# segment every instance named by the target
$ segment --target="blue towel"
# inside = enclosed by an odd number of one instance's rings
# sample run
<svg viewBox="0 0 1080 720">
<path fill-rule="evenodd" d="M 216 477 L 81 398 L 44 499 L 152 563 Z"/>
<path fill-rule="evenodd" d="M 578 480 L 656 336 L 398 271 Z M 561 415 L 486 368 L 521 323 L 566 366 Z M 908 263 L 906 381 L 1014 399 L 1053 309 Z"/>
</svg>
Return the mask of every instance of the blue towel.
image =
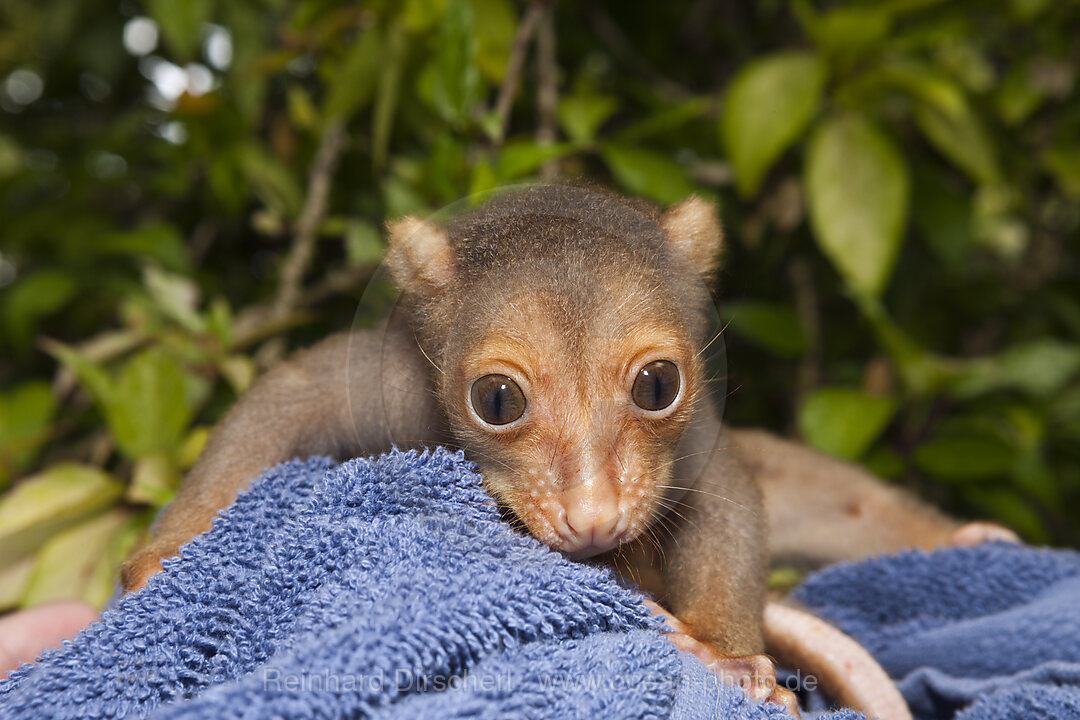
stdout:
<svg viewBox="0 0 1080 720">
<path fill-rule="evenodd" d="M 266 472 L 208 532 L 194 541 L 140 592 L 127 597 L 74 640 L 0 682 L 0 719 L 151 717 L 160 718 L 648 718 L 788 718 L 779 708 L 750 701 L 738 688 L 719 684 L 696 659 L 678 652 L 661 635 L 635 592 L 623 588 L 605 569 L 569 561 L 501 521 L 474 468 L 457 452 L 393 453 L 339 464 L 323 458 L 284 464 Z M 939 554 L 953 560 L 952 590 L 927 601 L 932 571 L 921 574 L 917 554 L 832 569 L 808 582 L 802 600 L 830 615 L 885 658 L 906 658 L 902 623 L 933 616 L 927 632 L 953 630 L 969 618 L 971 608 L 1024 612 L 1024 599 L 1045 595 L 1075 575 L 1076 556 L 1015 549 L 1031 569 L 1027 574 L 1002 570 L 988 588 L 1016 587 L 1017 603 L 976 601 L 954 585 L 979 582 L 961 551 Z M 967 677 L 974 685 L 946 688 L 948 699 L 967 691 L 968 713 L 1001 696 L 996 712 L 1044 705 L 1073 689 L 1049 687 L 1050 677 L 1068 678 L 1077 666 L 1044 667 L 1036 647 L 1010 685 L 979 686 L 985 675 Z M 863 567 L 889 601 L 862 600 Z M 942 687 L 939 675 L 920 680 L 904 680 L 920 688 L 909 699 Z M 829 720 L 855 720 L 857 712 L 826 713 Z M 1050 557 L 1059 571 L 1047 572 Z"/>
<path fill-rule="evenodd" d="M 970 720 L 1038 719 L 1073 720 L 1080 718 L 1080 555 L 1072 551 L 1037 549 L 1003 542 L 973 547 L 944 549 L 931 553 L 915 551 L 828 568 L 808 579 L 795 593 L 803 603 L 860 641 L 895 679 L 916 718 Z"/>
</svg>

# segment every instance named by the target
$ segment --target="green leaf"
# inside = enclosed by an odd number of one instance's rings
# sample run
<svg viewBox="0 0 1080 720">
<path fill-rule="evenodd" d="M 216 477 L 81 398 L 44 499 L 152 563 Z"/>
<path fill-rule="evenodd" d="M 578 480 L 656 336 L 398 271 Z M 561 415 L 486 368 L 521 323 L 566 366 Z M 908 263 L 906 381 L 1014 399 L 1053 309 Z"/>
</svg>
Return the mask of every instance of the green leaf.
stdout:
<svg viewBox="0 0 1080 720">
<path fill-rule="evenodd" d="M 123 494 L 123 484 L 112 476 L 96 468 L 72 463 L 62 463 L 50 467 L 38 474 L 25 479 L 0 498 L 0 567 L 4 567 L 34 551 L 46 539 L 58 531 L 113 505 Z"/>
<path fill-rule="evenodd" d="M 633 194 L 646 196 L 666 205 L 674 203 L 698 191 L 688 178 L 682 166 L 669 156 L 647 148 L 613 143 L 602 144 L 601 153 L 617 182 L 627 191 Z"/>
<path fill-rule="evenodd" d="M 382 258 L 384 251 L 384 247 L 381 234 L 376 226 L 369 221 L 358 218 L 351 218 L 346 222 L 345 233 L 345 244 L 346 256 L 350 264 L 357 265 L 364 265 L 378 263 Z"/>
<path fill-rule="evenodd" d="M 183 275 L 167 272 L 152 265 L 144 267 L 143 282 L 156 306 L 166 315 L 191 332 L 198 333 L 206 331 L 206 322 L 197 312 L 199 301 L 199 287 L 192 279 Z"/>
<path fill-rule="evenodd" d="M 239 164 L 245 177 L 260 200 L 269 209 L 279 215 L 288 218 L 296 218 L 302 204 L 303 194 L 299 184 L 288 168 L 280 161 L 254 142 L 248 142 L 237 150 Z"/>
<path fill-rule="evenodd" d="M 474 59 L 477 66 L 484 76 L 494 82 L 500 82 L 504 77 L 517 25 L 517 19 L 513 4 L 508 0 L 468 0 L 472 10 L 475 41 Z"/>
<path fill-rule="evenodd" d="M 149 14 L 158 24 L 166 42 L 179 61 L 193 59 L 197 50 L 202 24 L 210 20 L 213 3 L 209 0 L 146 0 L 145 6 Z"/>
<path fill-rule="evenodd" d="M 100 254 L 112 254 L 125 257 L 156 260 L 169 270 L 180 272 L 189 271 L 190 263 L 184 241 L 177 228 L 163 221 L 150 220 L 131 230 L 117 232 L 94 238 L 93 252 Z"/>
<path fill-rule="evenodd" d="M 843 458 L 854 459 L 862 455 L 883 430 L 896 412 L 897 404 L 892 398 L 867 394 L 859 390 L 850 388 L 820 388 L 805 398 L 799 410 L 798 421 L 800 432 L 808 444 L 820 450 Z"/>
<path fill-rule="evenodd" d="M 150 453 L 174 449 L 191 417 L 191 402 L 187 395 L 188 382 L 184 372 L 176 360 L 161 350 L 154 348 L 138 353 L 126 363 L 111 393 L 104 400 L 103 405 L 109 427 L 121 450 L 130 458 L 137 459 Z"/>
<path fill-rule="evenodd" d="M 20 277 L 1 295 L 4 324 L 4 334 L 14 347 L 21 350 L 28 349 L 37 329 L 37 321 L 58 311 L 70 302 L 78 289 L 73 274 L 57 269 L 42 269 Z"/>
<path fill-rule="evenodd" d="M 573 150 L 572 146 L 567 143 L 540 143 L 533 140 L 522 140 L 506 143 L 499 151 L 496 167 L 498 178 L 503 181 L 518 179 L 535 171 L 547 161 L 565 156 Z"/>
<path fill-rule="evenodd" d="M 481 78 L 475 62 L 473 26 L 473 15 L 471 7 L 465 0 L 451 0 L 441 26 L 436 51 L 424 71 L 421 80 L 422 94 L 443 119 L 454 125 L 462 124 L 481 97 Z"/>
<path fill-rule="evenodd" d="M 422 32 L 431 27 L 442 18 L 448 0 L 405 0 L 403 4 L 402 19 L 406 28 L 411 32 Z"/>
<path fill-rule="evenodd" d="M 968 361 L 962 365 L 959 378 L 952 388 L 953 392 L 962 397 L 972 397 L 1002 390 L 1018 390 L 1032 395 L 1048 397 L 1061 391 L 1080 370 L 1080 345 L 1065 343 L 1049 338 L 1045 338 L 1011 348 L 999 354 Z"/>
<path fill-rule="evenodd" d="M 915 463 L 920 469 L 941 480 L 954 481 L 971 481 L 1006 476 L 1011 473 L 1016 456 L 1014 450 L 997 434 L 972 425 L 967 427 L 948 428 L 918 447 L 914 455 Z"/>
<path fill-rule="evenodd" d="M 135 464 L 131 482 L 127 488 L 126 499 L 132 503 L 149 505 L 153 507 L 161 507 L 172 498 L 181 481 L 180 470 L 166 452 L 152 452 L 140 458 Z"/>
<path fill-rule="evenodd" d="M 972 231 L 973 213 L 970 193 L 961 188 L 955 187 L 948 175 L 922 163 L 915 168 L 912 200 L 913 220 L 921 235 L 944 266 L 953 270 L 963 270 L 974 240 Z"/>
<path fill-rule="evenodd" d="M 963 109 L 952 113 L 943 112 L 940 108 L 921 104 L 916 106 L 914 116 L 917 125 L 923 134 L 938 151 L 977 182 L 990 185 L 1000 183 L 1002 176 L 993 144 L 981 121 L 965 102 Z"/>
<path fill-rule="evenodd" d="M 366 106 L 372 99 L 376 86 L 383 57 L 383 45 L 377 26 L 373 25 L 361 33 L 358 39 L 353 43 L 335 71 L 329 74 L 328 96 L 325 105 L 325 116 L 328 120 L 337 119 L 347 119 Z"/>
<path fill-rule="evenodd" d="M 1059 145 L 1046 151 L 1043 156 L 1043 164 L 1055 179 L 1063 192 L 1075 198 L 1080 198 L 1080 145 Z"/>
<path fill-rule="evenodd" d="M 996 520 L 1014 530 L 1029 542 L 1041 545 L 1050 543 L 1049 536 L 1039 515 L 1024 498 L 1011 489 L 1005 488 L 993 488 L 973 487 L 965 490 L 965 497 L 982 509 L 983 513 L 991 519 Z"/>
<path fill-rule="evenodd" d="M 403 24 L 395 21 L 388 28 L 376 86 L 376 93 L 373 110 L 372 129 L 372 165 L 377 172 L 381 172 L 385 166 L 401 88 L 401 81 L 408 55 L 409 39 Z M 429 89 L 429 98 L 435 90 Z"/>
<path fill-rule="evenodd" d="M 873 122 L 856 115 L 839 115 L 827 119 L 812 135 L 806 161 L 806 187 L 812 227 L 816 241 L 853 291 L 872 296 L 880 295 L 887 283 L 897 257 L 907 217 L 909 194 L 908 169 L 903 157 L 890 139 Z"/>
<path fill-rule="evenodd" d="M 92 599 L 100 603 L 108 599 L 108 592 L 101 598 L 101 591 L 91 585 L 102 558 L 106 553 L 111 539 L 129 521 L 130 512 L 117 509 L 83 522 L 59 533 L 48 541 L 39 552 L 20 604 L 27 607 L 50 601 L 64 599 Z"/>
<path fill-rule="evenodd" d="M 23 152 L 17 142 L 7 135 L 0 134 L 0 180 L 4 180 L 19 173 L 25 167 Z"/>
<path fill-rule="evenodd" d="M 817 112 L 826 77 L 826 67 L 815 54 L 803 52 L 785 52 L 764 57 L 749 64 L 736 75 L 726 91 L 720 122 L 721 139 L 734 168 L 736 186 L 741 195 L 748 197 L 757 191 L 771 165 L 802 133 Z"/>
<path fill-rule="evenodd" d="M 793 309 L 782 304 L 753 301 L 724 304 L 720 310 L 722 317 L 730 318 L 730 329 L 766 350 L 785 357 L 797 357 L 805 351 L 806 341 L 802 328 Z"/>
<path fill-rule="evenodd" d="M 11 564 L 0 568 L 0 612 L 5 612 L 17 606 L 25 590 L 35 564 L 35 559 L 33 555 L 27 555 L 26 557 Z"/>
<path fill-rule="evenodd" d="M 55 404 L 49 384 L 41 381 L 31 381 L 19 385 L 0 395 L 0 487 L 6 485 L 10 478 L 24 469 L 34 458 L 38 449 L 47 440 L 49 427 L 55 410 Z"/>
<path fill-rule="evenodd" d="M 614 96 L 591 93 L 580 93 L 560 98 L 558 110 L 558 117 L 560 125 L 573 144 L 582 146 L 591 144 L 595 139 L 599 128 L 618 109 L 618 101 Z"/>
<path fill-rule="evenodd" d="M 819 14 L 807 12 L 808 3 L 798 2 L 796 15 L 808 33 L 823 50 L 832 53 L 857 51 L 877 45 L 887 36 L 892 23 L 892 14 L 887 8 L 875 7 L 838 7 Z"/>
</svg>

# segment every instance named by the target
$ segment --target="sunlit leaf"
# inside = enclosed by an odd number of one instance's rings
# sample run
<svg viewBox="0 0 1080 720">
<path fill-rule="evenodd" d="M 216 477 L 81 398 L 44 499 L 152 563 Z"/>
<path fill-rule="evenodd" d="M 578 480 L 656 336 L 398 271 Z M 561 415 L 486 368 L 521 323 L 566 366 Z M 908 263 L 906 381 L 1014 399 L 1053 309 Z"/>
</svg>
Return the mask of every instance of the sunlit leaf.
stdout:
<svg viewBox="0 0 1080 720">
<path fill-rule="evenodd" d="M 181 366 L 168 354 L 158 349 L 151 349 L 139 353 L 126 362 L 109 396 L 103 399 L 105 414 L 110 428 L 121 450 L 135 460 L 151 452 L 171 450 L 177 443 L 191 416 L 191 402 L 187 396 L 187 380 Z"/>
<path fill-rule="evenodd" d="M 123 494 L 123 483 L 97 468 L 71 463 L 62 463 L 51 466 L 42 472 L 24 480 L 0 498 L 0 567 L 4 567 L 34 551 L 44 540 L 58 531 L 98 512 L 116 502 Z"/>
<path fill-rule="evenodd" d="M 572 142 L 578 145 L 586 145 L 593 142 L 601 125 L 614 113 L 618 106 L 618 101 L 614 96 L 589 93 L 566 96 L 560 99 L 558 110 L 558 117 L 560 125 Z"/>
<path fill-rule="evenodd" d="M 892 418 L 897 408 L 896 401 L 889 397 L 868 394 L 856 389 L 846 388 L 821 388 L 807 396 L 799 409 L 798 422 L 800 433 L 809 445 L 828 453 L 848 459 L 858 458 L 878 436 Z"/>
<path fill-rule="evenodd" d="M 17 606 L 25 590 L 35 564 L 35 557 L 31 554 L 6 566 L 0 566 L 0 612 L 5 612 Z"/>
<path fill-rule="evenodd" d="M 510 141 L 500 149 L 496 166 L 496 171 L 500 179 L 504 181 L 519 178 L 535 171 L 547 161 L 564 156 L 572 151 L 572 146 L 567 143 L 541 143 L 531 140 Z"/>
<path fill-rule="evenodd" d="M 163 313 L 191 332 L 204 332 L 207 324 L 197 311 L 199 300 L 199 286 L 186 276 L 166 272 L 152 265 L 144 267 L 143 282 L 156 305 Z"/>
<path fill-rule="evenodd" d="M 18 385 L 7 391 L 0 393 L 0 487 L 6 485 L 12 475 L 25 468 L 34 457 L 38 449 L 47 439 L 49 425 L 55 410 L 55 404 L 50 386 L 46 382 L 32 381 Z"/>
<path fill-rule="evenodd" d="M 154 507 L 161 507 L 170 500 L 180 484 L 181 474 L 177 464 L 163 451 L 147 453 L 136 461 L 132 475 L 132 479 L 127 489 L 126 500 L 131 503 L 150 505 Z"/>
<path fill-rule="evenodd" d="M 743 68 L 734 78 L 726 91 L 720 125 L 721 136 L 728 156 L 734 167 L 737 188 L 744 197 L 756 192 L 771 165 L 801 134 L 817 112 L 826 76 L 825 66 L 815 54 L 802 52 L 785 52 L 758 59 Z"/>
<path fill-rule="evenodd" d="M 875 125 L 866 119 L 855 115 L 840 115 L 829 118 L 813 133 L 806 159 L 806 185 L 811 222 L 818 245 L 844 278 L 851 290 L 873 296 L 881 293 L 888 281 L 898 253 L 907 217 L 909 194 L 908 169 L 903 157 L 890 139 Z"/>
<path fill-rule="evenodd" d="M 50 601 L 65 599 L 88 599 L 88 594 L 100 602 L 108 597 L 107 592 L 102 599 L 100 590 L 91 587 L 97 569 L 108 548 L 110 540 L 129 519 L 130 511 L 117 509 L 82 522 L 55 535 L 41 548 L 21 599 L 21 604 L 28 607 Z"/>
<path fill-rule="evenodd" d="M 618 183 L 630 193 L 646 196 L 664 204 L 671 204 L 695 192 L 696 188 L 689 180 L 682 166 L 669 156 L 648 148 L 614 143 L 604 143 L 600 152 Z"/>
<path fill-rule="evenodd" d="M 350 264 L 359 265 L 365 265 L 379 262 L 382 258 L 384 249 L 381 233 L 373 223 L 359 218 L 350 218 L 346 224 L 345 233 L 345 244 L 346 256 Z"/>
<path fill-rule="evenodd" d="M 464 0 L 454 0 L 449 5 L 440 29 L 436 52 L 430 61 L 421 79 L 423 92 L 435 110 L 447 121 L 453 124 L 460 124 L 465 120 L 469 112 L 480 98 L 481 80 L 478 68 L 475 62 L 472 7 Z"/>
</svg>

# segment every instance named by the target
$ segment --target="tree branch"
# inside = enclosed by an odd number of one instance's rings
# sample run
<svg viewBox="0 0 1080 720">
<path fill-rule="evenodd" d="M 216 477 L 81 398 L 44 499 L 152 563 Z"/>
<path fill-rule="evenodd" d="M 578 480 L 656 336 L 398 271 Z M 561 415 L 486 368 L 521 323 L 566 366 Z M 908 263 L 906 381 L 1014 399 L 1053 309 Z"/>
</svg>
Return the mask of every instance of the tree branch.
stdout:
<svg viewBox="0 0 1080 720">
<path fill-rule="evenodd" d="M 521 75 L 528 47 L 535 33 L 539 21 L 544 12 L 543 6 L 538 1 L 530 5 L 517 29 L 510 52 L 504 76 L 500 86 L 495 105 L 498 133 L 495 139 L 496 144 L 501 144 L 505 137 L 513 100 L 520 82 Z"/>
</svg>

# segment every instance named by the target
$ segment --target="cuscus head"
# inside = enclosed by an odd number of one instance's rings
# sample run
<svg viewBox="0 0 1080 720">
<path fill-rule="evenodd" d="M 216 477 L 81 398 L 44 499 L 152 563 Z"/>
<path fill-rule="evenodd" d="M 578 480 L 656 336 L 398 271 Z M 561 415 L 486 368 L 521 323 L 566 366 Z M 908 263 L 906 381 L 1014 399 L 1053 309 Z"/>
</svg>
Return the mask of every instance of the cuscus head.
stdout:
<svg viewBox="0 0 1080 720">
<path fill-rule="evenodd" d="M 700 351 L 709 325 L 707 278 L 714 272 L 723 236 L 712 203 L 691 196 L 664 212 L 620 197 L 576 187 L 555 185 L 508 192 L 442 226 L 410 216 L 390 223 L 387 260 L 391 273 L 410 304 L 421 346 L 437 368 L 437 389 L 454 432 L 481 468 L 489 490 L 543 542 L 579 557 L 601 553 L 638 536 L 659 511 L 672 468 L 675 448 L 701 401 L 704 370 Z"/>
</svg>

